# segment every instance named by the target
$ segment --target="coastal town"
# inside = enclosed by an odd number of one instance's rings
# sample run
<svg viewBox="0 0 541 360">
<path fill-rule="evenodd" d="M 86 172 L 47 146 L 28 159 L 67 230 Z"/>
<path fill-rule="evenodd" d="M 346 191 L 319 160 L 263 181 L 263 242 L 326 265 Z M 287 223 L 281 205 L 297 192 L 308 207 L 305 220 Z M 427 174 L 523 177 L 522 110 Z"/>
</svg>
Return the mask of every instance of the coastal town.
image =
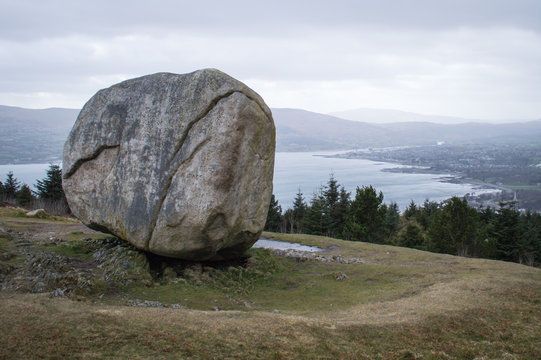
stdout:
<svg viewBox="0 0 541 360">
<path fill-rule="evenodd" d="M 438 145 L 385 148 L 371 148 L 337 155 L 333 157 L 355 159 L 359 158 L 396 164 L 398 166 L 384 170 L 393 172 L 451 174 L 445 181 L 476 184 L 482 191 L 465 195 L 471 206 L 499 208 L 500 203 L 521 209 L 541 212 L 541 144 L 472 144 L 448 145 L 440 142 Z"/>
</svg>

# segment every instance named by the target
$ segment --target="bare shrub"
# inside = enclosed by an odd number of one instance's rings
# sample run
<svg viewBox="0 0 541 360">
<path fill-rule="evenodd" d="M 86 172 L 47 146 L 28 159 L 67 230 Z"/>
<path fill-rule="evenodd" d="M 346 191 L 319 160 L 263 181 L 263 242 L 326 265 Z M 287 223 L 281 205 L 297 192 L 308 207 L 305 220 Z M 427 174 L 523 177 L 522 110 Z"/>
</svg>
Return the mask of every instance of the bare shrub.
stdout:
<svg viewBox="0 0 541 360">
<path fill-rule="evenodd" d="M 63 216 L 70 215 L 71 212 L 67 203 L 63 200 L 37 199 L 33 201 L 32 206 L 33 209 L 43 209 L 49 213 L 54 215 Z"/>
</svg>

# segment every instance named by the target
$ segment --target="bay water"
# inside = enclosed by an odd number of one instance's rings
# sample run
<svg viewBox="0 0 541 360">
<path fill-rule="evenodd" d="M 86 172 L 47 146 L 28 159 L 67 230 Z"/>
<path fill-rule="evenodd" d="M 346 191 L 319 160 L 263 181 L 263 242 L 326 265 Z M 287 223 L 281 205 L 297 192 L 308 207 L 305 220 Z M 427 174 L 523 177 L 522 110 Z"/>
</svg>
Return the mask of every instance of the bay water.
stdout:
<svg viewBox="0 0 541 360">
<path fill-rule="evenodd" d="M 474 185 L 444 182 L 454 175 L 449 174 L 425 174 L 384 172 L 383 169 L 400 167 L 400 165 L 360 159 L 347 159 L 323 157 L 324 156 L 336 154 L 336 152 L 277 152 L 275 158 L 274 185 L 274 193 L 283 210 L 291 207 L 296 194 L 300 188 L 308 204 L 314 193 L 327 183 L 331 174 L 347 191 L 351 192 L 351 200 L 355 195 L 355 188 L 372 185 L 378 192 L 382 191 L 385 203 L 396 202 L 401 212 L 405 210 L 412 199 L 417 205 L 428 199 L 432 201 L 439 201 L 447 199 L 453 196 L 462 196 L 468 193 L 482 192 L 484 189 L 477 189 Z"/>
<path fill-rule="evenodd" d="M 400 165 L 357 159 L 346 159 L 322 157 L 317 155 L 332 155 L 338 152 L 277 152 L 275 156 L 274 185 L 274 193 L 283 210 L 290 208 L 297 193 L 300 189 L 308 203 L 314 193 L 327 183 L 331 172 L 340 185 L 352 193 L 351 198 L 354 198 L 356 187 L 372 185 L 378 192 L 383 191 L 385 203 L 396 202 L 402 212 L 412 199 L 419 205 L 426 199 L 433 201 L 440 201 L 453 196 L 462 196 L 468 193 L 474 193 L 483 190 L 477 189 L 472 185 L 444 182 L 443 180 L 453 175 L 447 174 L 419 174 L 383 172 L 383 169 L 396 167 Z M 7 173 L 12 170 L 14 175 L 21 183 L 25 183 L 35 190 L 36 180 L 45 178 L 49 163 L 41 164 L 0 165 L 0 181 L 4 182 Z"/>
<path fill-rule="evenodd" d="M 0 181 L 5 182 L 8 172 L 12 171 L 15 178 L 19 181 L 21 185 L 24 184 L 28 185 L 32 190 L 36 190 L 35 185 L 38 179 L 41 180 L 45 178 L 50 165 L 49 163 L 43 163 L 41 164 L 27 164 L 5 165 L 0 165 Z"/>
</svg>

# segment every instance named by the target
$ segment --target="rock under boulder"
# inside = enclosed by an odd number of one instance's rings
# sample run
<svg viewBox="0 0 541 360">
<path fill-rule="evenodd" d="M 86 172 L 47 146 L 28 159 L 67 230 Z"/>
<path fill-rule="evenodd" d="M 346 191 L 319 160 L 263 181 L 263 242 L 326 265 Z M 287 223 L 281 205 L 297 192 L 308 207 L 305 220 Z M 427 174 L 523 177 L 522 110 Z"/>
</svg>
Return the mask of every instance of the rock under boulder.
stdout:
<svg viewBox="0 0 541 360">
<path fill-rule="evenodd" d="M 125 81 L 97 93 L 83 107 L 63 149 L 63 187 L 72 212 L 84 223 L 91 228 L 112 233 L 139 248 L 161 255 L 193 260 L 218 260 L 240 256 L 258 239 L 265 223 L 272 190 L 275 143 L 275 129 L 271 112 L 259 95 L 240 82 L 217 70 L 207 69 L 187 74 L 159 73 Z"/>
</svg>

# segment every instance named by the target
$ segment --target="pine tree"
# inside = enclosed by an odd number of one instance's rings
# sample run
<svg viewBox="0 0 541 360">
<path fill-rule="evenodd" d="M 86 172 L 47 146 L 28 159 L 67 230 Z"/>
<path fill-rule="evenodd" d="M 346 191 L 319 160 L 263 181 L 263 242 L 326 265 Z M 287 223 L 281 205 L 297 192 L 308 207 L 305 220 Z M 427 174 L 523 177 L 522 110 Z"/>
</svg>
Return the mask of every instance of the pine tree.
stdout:
<svg viewBox="0 0 541 360">
<path fill-rule="evenodd" d="M 398 206 L 395 202 L 391 202 L 391 204 L 386 207 L 385 222 L 385 227 L 387 234 L 387 238 L 390 239 L 394 235 L 397 230 L 400 220 L 400 215 Z"/>
<path fill-rule="evenodd" d="M 288 217 L 290 220 L 290 228 L 292 233 L 303 233 L 306 212 L 307 206 L 300 188 L 299 188 L 293 203 L 293 208 L 290 213 Z"/>
<path fill-rule="evenodd" d="M 541 229 L 538 229 L 536 222 L 535 215 L 528 210 L 525 214 L 521 214 L 520 219 L 520 236 L 517 245 L 519 263 L 531 266 L 535 264 L 536 257 L 541 234 Z"/>
<path fill-rule="evenodd" d="M 16 195 L 20 188 L 20 184 L 18 180 L 14 177 L 13 171 L 9 171 L 7 175 L 6 180 L 3 186 L 4 196 L 9 199 L 14 199 Z"/>
<path fill-rule="evenodd" d="M 454 196 L 435 217 L 429 229 L 429 250 L 432 251 L 463 256 L 475 256 L 478 252 L 477 246 L 478 222 L 478 215 L 476 210 L 468 206 L 466 199 L 460 199 Z"/>
<path fill-rule="evenodd" d="M 327 204 L 330 208 L 334 207 L 338 202 L 339 198 L 339 186 L 337 181 L 334 177 L 334 173 L 331 173 L 327 185 L 323 190 L 323 196 L 325 197 Z"/>
<path fill-rule="evenodd" d="M 371 186 L 361 188 L 357 187 L 355 199 L 351 203 L 346 219 L 344 231 L 344 238 L 356 241 L 363 241 L 379 243 L 383 241 L 385 233 L 385 223 L 386 207 L 382 207 L 383 195 L 381 191 L 377 194 L 375 189 Z"/>
<path fill-rule="evenodd" d="M 479 209 L 478 214 L 479 221 L 478 225 L 479 251 L 478 256 L 484 258 L 494 259 L 498 259 L 497 240 L 494 234 L 494 224 L 496 220 L 497 213 L 490 207 Z"/>
<path fill-rule="evenodd" d="M 412 199 L 407 209 L 405 210 L 404 214 L 405 218 L 409 220 L 411 218 L 417 215 L 418 209 L 414 201 Z"/>
<path fill-rule="evenodd" d="M 532 215 L 532 219 L 533 225 L 537 234 L 537 238 L 536 238 L 534 246 L 535 252 L 535 264 L 539 265 L 541 262 L 541 214 L 537 213 Z"/>
<path fill-rule="evenodd" d="M 64 192 L 62 186 L 62 170 L 59 165 L 51 164 L 47 172 L 46 177 L 42 180 L 37 180 L 37 184 L 35 186 L 37 190 L 37 196 L 41 199 L 56 201 L 57 200 L 65 200 Z"/>
<path fill-rule="evenodd" d="M 416 213 L 414 217 L 415 217 L 418 222 L 422 227 L 425 231 L 429 228 L 434 216 L 439 210 L 439 203 L 430 201 L 426 199 L 421 208 L 418 208 Z"/>
<path fill-rule="evenodd" d="M 272 194 L 265 226 L 264 229 L 267 231 L 271 231 L 276 232 L 280 231 L 283 222 L 282 211 L 281 207 L 276 199 L 274 194 Z"/>
<path fill-rule="evenodd" d="M 331 172 L 327 186 L 323 188 L 322 195 L 325 200 L 327 210 L 324 222 L 326 226 L 326 235 L 334 237 L 340 234 L 340 230 L 342 226 L 343 220 L 341 212 L 339 207 L 340 197 L 340 192 L 338 183 Z"/>
<path fill-rule="evenodd" d="M 336 225 L 333 230 L 334 231 L 334 235 L 341 238 L 343 234 L 346 217 L 350 207 L 351 202 L 350 199 L 350 193 L 346 191 L 343 185 L 340 190 L 340 194 L 338 202 L 333 210 L 333 214 L 332 215 L 334 219 Z"/>
<path fill-rule="evenodd" d="M 479 220 L 485 224 L 486 225 L 495 221 L 496 216 L 496 212 L 490 207 L 483 208 L 481 208 L 479 212 Z"/>
<path fill-rule="evenodd" d="M 326 221 L 327 219 L 326 215 L 327 211 L 326 202 L 320 191 L 320 194 L 314 193 L 310 203 L 306 210 L 304 225 L 307 234 L 318 235 L 325 235 L 328 229 Z"/>
<path fill-rule="evenodd" d="M 16 199 L 19 205 L 23 206 L 27 206 L 35 200 L 35 198 L 30 189 L 26 184 L 23 184 L 16 194 Z"/>
<path fill-rule="evenodd" d="M 424 242 L 425 242 L 422 230 L 415 222 L 411 222 L 406 226 L 406 230 L 399 236 L 398 241 L 398 245 L 411 248 L 422 249 L 424 248 Z"/>
<path fill-rule="evenodd" d="M 520 216 L 518 211 L 514 209 L 512 205 L 508 207 L 504 206 L 499 209 L 494 224 L 493 233 L 497 241 L 497 247 L 500 259 L 518 262 L 519 260 L 519 256 L 518 245 L 521 234 L 520 233 Z"/>
</svg>

